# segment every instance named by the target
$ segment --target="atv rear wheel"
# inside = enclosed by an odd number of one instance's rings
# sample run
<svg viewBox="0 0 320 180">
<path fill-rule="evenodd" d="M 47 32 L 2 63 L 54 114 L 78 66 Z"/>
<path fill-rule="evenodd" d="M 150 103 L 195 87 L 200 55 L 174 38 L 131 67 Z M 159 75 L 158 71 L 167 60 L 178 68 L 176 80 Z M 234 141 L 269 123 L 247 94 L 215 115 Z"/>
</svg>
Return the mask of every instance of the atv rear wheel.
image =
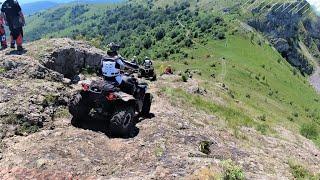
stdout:
<svg viewBox="0 0 320 180">
<path fill-rule="evenodd" d="M 145 94 L 143 105 L 142 110 L 140 114 L 141 116 L 146 117 L 150 115 L 150 111 L 153 97 L 152 96 L 150 93 L 146 93 L 148 94 Z"/>
<path fill-rule="evenodd" d="M 81 122 L 87 119 L 90 111 L 87 100 L 80 94 L 76 94 L 69 105 L 69 111 L 70 113 L 73 117 L 71 121 L 71 124 L 76 127 L 81 127 Z"/>
<path fill-rule="evenodd" d="M 121 137 L 130 137 L 132 134 L 134 130 L 135 120 L 134 121 L 135 115 L 134 107 L 130 106 L 121 106 L 117 108 L 116 108 L 115 112 L 112 114 L 108 130 L 110 131 L 106 133 L 110 133 L 112 136 Z"/>
</svg>

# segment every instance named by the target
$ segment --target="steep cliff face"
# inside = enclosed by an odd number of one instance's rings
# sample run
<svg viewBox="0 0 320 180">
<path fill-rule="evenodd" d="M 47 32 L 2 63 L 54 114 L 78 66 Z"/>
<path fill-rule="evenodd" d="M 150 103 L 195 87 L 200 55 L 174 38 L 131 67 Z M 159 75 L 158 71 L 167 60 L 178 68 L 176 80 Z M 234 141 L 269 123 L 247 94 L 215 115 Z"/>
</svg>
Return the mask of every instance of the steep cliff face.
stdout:
<svg viewBox="0 0 320 180">
<path fill-rule="evenodd" d="M 275 47 L 290 64 L 299 69 L 302 73 L 311 74 L 315 70 L 311 64 L 310 59 L 304 54 L 299 45 L 299 42 L 303 42 L 308 48 L 312 55 L 319 58 L 320 38 L 319 30 L 320 24 L 319 17 L 312 17 L 312 13 L 310 16 L 310 12 L 306 12 L 308 7 L 303 3 L 297 3 L 290 4 L 278 4 L 273 6 L 269 8 L 263 8 L 259 7 L 252 10 L 253 16 L 249 21 L 249 25 L 250 25 L 267 36 L 270 41 Z M 299 11 L 297 10 L 302 9 Z"/>
</svg>

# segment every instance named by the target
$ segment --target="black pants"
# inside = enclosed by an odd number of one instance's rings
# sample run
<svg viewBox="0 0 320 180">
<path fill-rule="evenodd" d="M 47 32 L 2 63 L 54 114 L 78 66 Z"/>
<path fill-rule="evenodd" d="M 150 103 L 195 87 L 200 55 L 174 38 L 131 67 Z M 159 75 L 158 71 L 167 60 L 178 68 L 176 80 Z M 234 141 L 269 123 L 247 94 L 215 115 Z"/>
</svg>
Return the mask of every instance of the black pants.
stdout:
<svg viewBox="0 0 320 180">
<path fill-rule="evenodd" d="M 121 91 L 122 91 L 128 94 L 135 96 L 135 92 L 136 94 L 138 84 L 135 78 L 131 78 L 131 77 L 124 76 L 123 79 L 123 80 L 119 87 Z"/>
<path fill-rule="evenodd" d="M 9 26 L 10 32 L 10 34 L 13 38 L 13 40 L 17 40 L 17 38 L 21 35 L 23 38 L 23 28 L 22 27 L 18 28 L 14 28 Z"/>
</svg>

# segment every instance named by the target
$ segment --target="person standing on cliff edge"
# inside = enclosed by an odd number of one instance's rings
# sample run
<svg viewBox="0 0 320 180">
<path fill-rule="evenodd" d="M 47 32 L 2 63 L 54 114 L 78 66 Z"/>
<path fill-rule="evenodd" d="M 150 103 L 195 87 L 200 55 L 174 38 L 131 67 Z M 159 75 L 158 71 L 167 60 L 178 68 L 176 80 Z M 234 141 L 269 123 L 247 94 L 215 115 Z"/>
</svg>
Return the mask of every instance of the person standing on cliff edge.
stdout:
<svg viewBox="0 0 320 180">
<path fill-rule="evenodd" d="M 6 25 L 9 26 L 10 34 L 11 46 L 9 47 L 14 48 L 16 43 L 18 52 L 23 50 L 23 45 L 22 47 L 23 41 L 23 27 L 25 24 L 25 19 L 21 8 L 19 4 L 16 0 L 7 0 L 2 4 L 1 11 L 1 12 L 5 19 Z"/>
</svg>

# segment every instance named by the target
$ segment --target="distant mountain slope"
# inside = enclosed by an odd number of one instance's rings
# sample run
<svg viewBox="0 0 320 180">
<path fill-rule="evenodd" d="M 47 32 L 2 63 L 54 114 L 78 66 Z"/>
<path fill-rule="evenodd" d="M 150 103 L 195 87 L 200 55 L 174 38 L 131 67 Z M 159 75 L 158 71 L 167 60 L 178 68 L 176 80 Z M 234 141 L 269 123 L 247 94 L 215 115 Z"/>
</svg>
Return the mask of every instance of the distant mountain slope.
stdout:
<svg viewBox="0 0 320 180">
<path fill-rule="evenodd" d="M 28 3 L 21 4 L 23 11 L 25 15 L 31 15 L 38 12 L 46 10 L 52 8 L 56 7 L 65 3 L 69 3 L 71 2 L 83 4 L 103 4 L 114 3 L 118 3 L 123 1 L 125 0 L 60 0 L 56 1 L 39 1 Z"/>
<path fill-rule="evenodd" d="M 59 5 L 59 3 L 48 1 L 38 1 L 40 2 L 35 2 L 31 3 L 23 4 L 21 6 L 25 15 L 30 15 L 40 11 L 42 11 L 55 7 Z"/>
<path fill-rule="evenodd" d="M 109 3 L 119 2 L 121 1 L 125 1 L 123 0 L 49 0 L 50 2 L 61 3 L 67 3 L 80 1 L 91 2 Z M 19 3 L 22 4 L 26 4 L 38 2 L 41 2 L 41 0 L 19 0 Z"/>
</svg>

